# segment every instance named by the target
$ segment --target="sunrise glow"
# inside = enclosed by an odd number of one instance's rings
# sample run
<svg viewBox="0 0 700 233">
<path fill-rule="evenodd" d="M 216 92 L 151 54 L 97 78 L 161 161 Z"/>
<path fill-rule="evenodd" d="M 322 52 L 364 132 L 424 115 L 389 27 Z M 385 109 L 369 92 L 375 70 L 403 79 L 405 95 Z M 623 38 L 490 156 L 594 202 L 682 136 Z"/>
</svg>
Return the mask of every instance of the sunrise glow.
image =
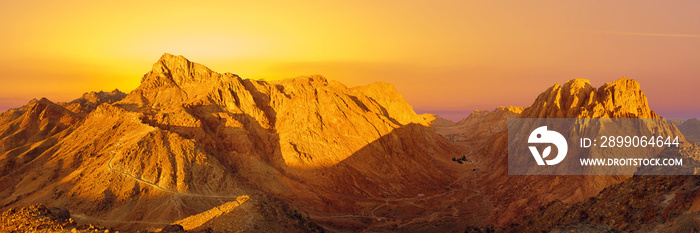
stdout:
<svg viewBox="0 0 700 233">
<path fill-rule="evenodd" d="M 443 113 L 452 119 L 462 118 L 475 109 L 491 109 L 503 105 L 528 106 L 544 87 L 574 78 L 589 78 L 594 86 L 625 76 L 640 81 L 653 109 L 663 116 L 684 118 L 700 116 L 700 96 L 696 90 L 700 83 L 700 32 L 697 0 L 674 3 L 627 1 L 564 1 L 510 2 L 454 1 L 404 1 L 318 2 L 306 4 L 295 1 L 211 1 L 196 4 L 183 1 L 72 1 L 68 2 L 10 1 L 0 7 L 0 83 L 0 111 L 24 105 L 32 98 L 46 97 L 54 101 L 70 101 L 84 92 L 117 89 L 127 92 L 138 86 L 141 77 L 163 53 L 179 54 L 219 72 L 231 72 L 252 79 L 279 79 L 312 74 L 319 74 L 351 86 L 364 85 L 379 81 L 393 83 L 418 113 L 431 112 Z"/>
</svg>

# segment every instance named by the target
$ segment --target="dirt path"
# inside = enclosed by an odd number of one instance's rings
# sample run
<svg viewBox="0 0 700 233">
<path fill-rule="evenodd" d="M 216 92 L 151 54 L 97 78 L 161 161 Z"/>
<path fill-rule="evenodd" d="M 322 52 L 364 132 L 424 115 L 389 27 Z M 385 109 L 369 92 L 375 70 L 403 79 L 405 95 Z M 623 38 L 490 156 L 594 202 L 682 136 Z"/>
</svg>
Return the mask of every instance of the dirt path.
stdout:
<svg viewBox="0 0 700 233">
<path fill-rule="evenodd" d="M 186 196 L 191 197 L 214 198 L 230 198 L 235 199 L 240 196 L 235 196 L 213 195 L 206 195 L 189 193 L 185 193 L 170 189 L 160 186 L 152 182 L 141 179 L 141 178 L 115 168 L 112 166 L 112 162 L 118 152 L 114 151 L 109 152 L 113 154 L 107 164 L 110 171 L 114 171 L 139 182 L 150 186 L 160 190 L 178 195 Z M 121 143 L 117 143 L 116 146 L 119 147 Z"/>
<path fill-rule="evenodd" d="M 71 213 L 71 217 L 77 219 L 75 220 L 90 222 L 110 223 L 129 224 L 148 224 L 159 225 L 159 226 L 171 224 L 171 222 L 165 222 L 143 221 L 128 221 L 110 220 L 106 220 L 92 217 L 83 215 L 84 214 Z"/>
</svg>

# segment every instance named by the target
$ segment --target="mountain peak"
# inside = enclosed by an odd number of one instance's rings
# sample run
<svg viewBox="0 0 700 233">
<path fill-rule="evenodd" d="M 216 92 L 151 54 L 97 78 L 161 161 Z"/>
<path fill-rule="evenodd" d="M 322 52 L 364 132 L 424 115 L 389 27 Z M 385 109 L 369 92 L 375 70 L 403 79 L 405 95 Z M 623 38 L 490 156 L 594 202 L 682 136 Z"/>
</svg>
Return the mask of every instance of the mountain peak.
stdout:
<svg viewBox="0 0 700 233">
<path fill-rule="evenodd" d="M 166 74 L 170 74 L 175 70 L 188 67 L 191 62 L 183 56 L 179 55 L 173 55 L 168 53 L 164 53 L 153 66 L 151 72 L 156 73 Z"/>
<path fill-rule="evenodd" d="M 578 79 L 573 79 L 566 82 L 563 86 L 564 89 L 568 90 L 575 91 L 583 89 L 588 89 L 593 87 L 588 79 L 582 79 L 576 78 Z"/>
<path fill-rule="evenodd" d="M 205 66 L 200 64 L 189 61 L 188 59 L 180 55 L 173 55 L 165 52 L 153 66 L 151 72 L 142 78 L 142 83 L 149 81 L 149 77 L 156 77 L 155 81 L 159 81 L 159 83 L 167 83 L 170 81 L 174 82 L 176 85 L 181 86 L 184 84 L 192 82 L 204 82 L 209 77 L 211 77 L 214 72 Z"/>
<path fill-rule="evenodd" d="M 523 111 L 523 117 L 548 118 L 551 117 L 557 118 L 598 117 L 623 117 L 654 118 L 659 116 L 649 108 L 647 98 L 641 90 L 639 83 L 635 80 L 624 77 L 610 83 L 606 83 L 598 88 L 594 88 L 587 79 L 573 79 L 568 81 L 562 86 L 556 84 L 540 94 L 532 105 Z"/>
<path fill-rule="evenodd" d="M 169 68 L 181 66 L 185 66 L 191 62 L 183 56 L 181 55 L 175 55 L 167 53 L 164 53 L 154 65 L 152 70 L 157 70 L 160 68 Z"/>
</svg>

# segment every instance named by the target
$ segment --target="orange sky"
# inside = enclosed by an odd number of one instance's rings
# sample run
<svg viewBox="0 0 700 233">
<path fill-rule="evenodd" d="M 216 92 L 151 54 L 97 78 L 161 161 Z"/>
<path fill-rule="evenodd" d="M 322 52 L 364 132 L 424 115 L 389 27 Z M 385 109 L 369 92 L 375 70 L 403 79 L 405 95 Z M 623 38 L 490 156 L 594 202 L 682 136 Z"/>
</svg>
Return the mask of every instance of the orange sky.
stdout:
<svg viewBox="0 0 700 233">
<path fill-rule="evenodd" d="M 178 54 L 208 66 L 218 72 L 233 72 L 245 78 L 277 79 L 312 74 L 320 74 L 352 86 L 381 81 L 393 83 L 418 112 L 436 112 L 454 119 L 462 118 L 475 109 L 491 109 L 501 105 L 527 106 L 547 87 L 574 78 L 588 78 L 596 87 L 624 76 L 638 80 L 649 99 L 651 107 L 663 116 L 677 118 L 700 117 L 700 64 L 700 1 L 677 1 L 672 4 L 659 1 L 385 1 L 283 1 L 209 1 L 202 3 L 186 1 L 18 1 L 4 2 L 0 8 L 0 110 L 23 105 L 33 98 L 46 97 L 54 101 L 69 101 L 88 91 L 120 89 L 128 92 L 137 86 L 140 78 L 164 52 Z"/>
</svg>

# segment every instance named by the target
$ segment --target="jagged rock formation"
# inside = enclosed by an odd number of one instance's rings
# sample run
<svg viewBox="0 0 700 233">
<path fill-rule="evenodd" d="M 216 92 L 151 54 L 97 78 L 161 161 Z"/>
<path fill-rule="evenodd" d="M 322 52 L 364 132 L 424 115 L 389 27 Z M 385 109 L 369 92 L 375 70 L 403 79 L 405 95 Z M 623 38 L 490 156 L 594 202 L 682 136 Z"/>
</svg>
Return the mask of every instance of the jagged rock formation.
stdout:
<svg viewBox="0 0 700 233">
<path fill-rule="evenodd" d="M 508 134 L 506 130 L 508 118 L 603 118 L 607 117 L 620 118 L 660 118 L 648 106 L 646 97 L 635 80 L 623 78 L 611 83 L 607 83 L 598 88 L 593 88 L 588 80 L 580 79 L 571 80 L 562 85 L 556 84 L 541 93 L 528 108 L 501 107 L 493 111 L 476 111 L 467 118 L 459 122 L 454 126 L 441 126 L 433 127 L 437 132 L 464 148 L 467 155 L 467 161 L 474 166 L 478 178 L 476 185 L 484 188 L 480 191 L 488 194 L 490 202 L 494 206 L 486 223 L 502 226 L 520 221 L 519 218 L 538 209 L 542 205 L 558 200 L 567 203 L 577 202 L 597 194 L 600 190 L 625 180 L 630 176 L 508 176 Z M 679 131 L 673 126 L 660 119 L 658 121 L 650 120 L 647 129 L 666 135 L 675 134 Z M 650 157 L 655 155 L 650 154 L 643 156 Z"/>
<path fill-rule="evenodd" d="M 508 160 L 508 132 L 504 131 L 493 136 L 477 153 L 478 157 L 483 158 L 482 163 L 476 164 L 483 172 L 484 179 L 480 181 L 486 188 L 487 192 L 494 194 L 489 198 L 496 204 L 489 221 L 498 226 L 503 226 L 518 221 L 520 217 L 536 210 L 540 206 L 558 200 L 568 203 L 578 202 L 595 195 L 606 187 L 616 184 L 630 177 L 628 176 L 508 176 L 507 164 Z M 577 79 L 569 81 L 562 86 L 557 84 L 540 94 L 532 105 L 522 111 L 520 118 L 587 118 L 591 117 L 602 118 L 608 117 L 643 118 L 660 118 L 656 120 L 650 120 L 646 127 L 639 127 L 661 135 L 677 135 L 678 131 L 675 126 L 666 122 L 648 108 L 647 100 L 636 81 L 623 78 L 611 83 L 607 83 L 599 88 L 593 88 L 587 80 Z M 656 154 L 640 155 L 652 158 Z M 561 133 L 567 135 L 566 131 Z"/>
<path fill-rule="evenodd" d="M 576 126 L 559 132 L 567 138 L 576 138 L 580 137 L 595 138 L 605 135 L 659 135 L 672 136 L 679 135 L 681 143 L 686 141 L 675 126 L 662 119 L 648 107 L 647 99 L 641 90 L 637 81 L 624 78 L 605 84 L 598 89 L 591 87 L 589 80 L 576 79 L 566 82 L 563 86 L 555 85 L 539 95 L 533 104 L 522 112 L 521 118 L 641 118 L 646 119 L 638 123 L 642 125 L 617 123 L 611 124 L 600 122 L 590 125 L 585 122 L 578 122 Z M 602 154 L 611 153 L 605 149 L 596 147 L 588 149 L 583 149 L 579 147 L 571 147 L 568 154 L 578 155 L 585 153 L 581 158 L 600 158 Z M 662 148 L 657 148 L 625 154 L 626 151 L 618 151 L 616 156 L 627 158 L 632 157 L 650 158 L 661 152 Z M 556 167 L 560 170 L 576 170 L 581 173 L 586 171 L 580 171 L 579 161 L 569 160 Z M 523 126 L 520 131 L 512 132 L 511 134 L 527 135 L 531 129 Z M 522 157 L 522 161 L 517 161 L 512 164 L 527 164 L 534 161 L 530 158 Z M 510 151 L 516 154 L 530 154 L 526 147 L 521 147 L 521 151 Z M 532 125 L 538 125 L 537 121 L 533 121 Z M 596 174 L 592 169 L 589 174 Z M 631 170 L 628 174 L 635 173 Z"/>
<path fill-rule="evenodd" d="M 624 77 L 611 83 L 607 83 L 596 89 L 592 87 L 589 81 L 584 79 L 574 79 L 567 82 L 562 86 L 556 84 L 540 94 L 532 105 L 523 111 L 523 117 L 532 118 L 599 118 L 603 117 L 626 118 L 658 118 L 659 116 L 652 110 L 648 106 L 648 102 L 637 81 Z"/>
</svg>

